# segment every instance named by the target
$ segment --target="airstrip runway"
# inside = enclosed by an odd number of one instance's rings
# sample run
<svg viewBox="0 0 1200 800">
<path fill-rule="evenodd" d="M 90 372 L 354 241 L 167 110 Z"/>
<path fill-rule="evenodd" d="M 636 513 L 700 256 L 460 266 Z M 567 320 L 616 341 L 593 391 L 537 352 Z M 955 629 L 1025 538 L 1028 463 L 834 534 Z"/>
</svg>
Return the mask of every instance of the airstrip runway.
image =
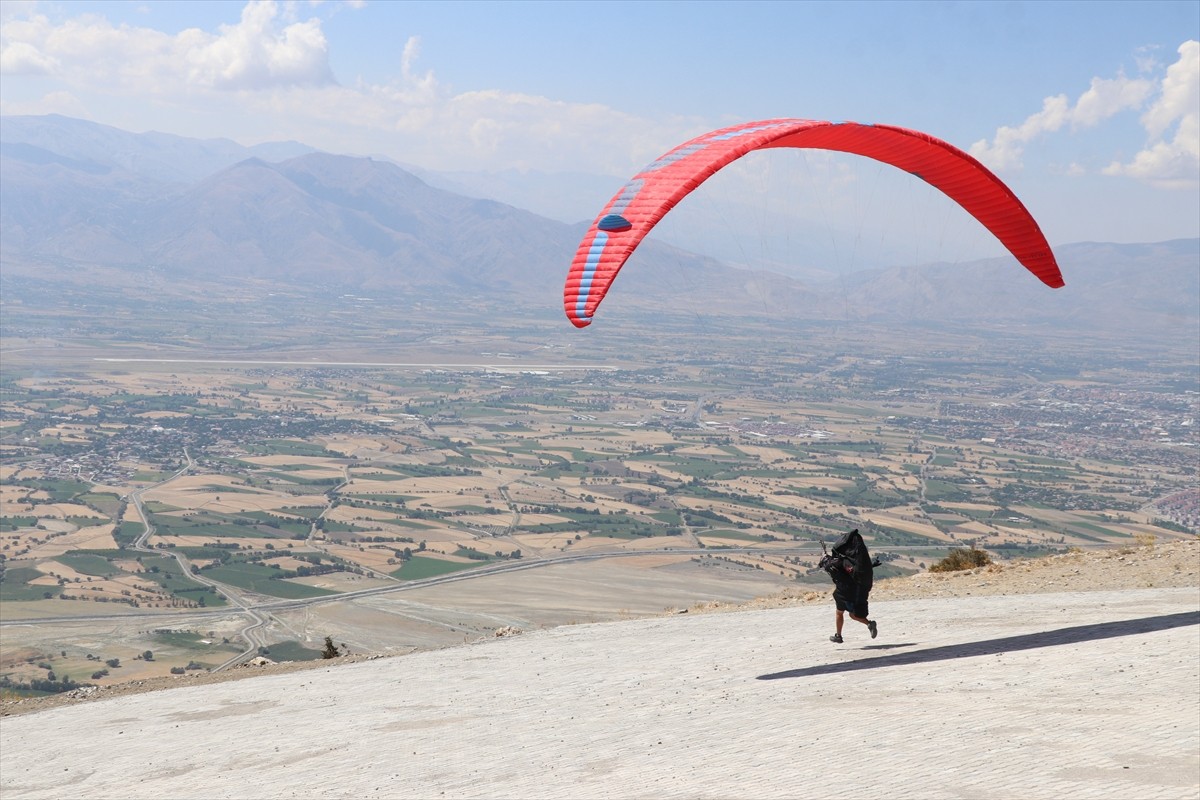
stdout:
<svg viewBox="0 0 1200 800">
<path fill-rule="evenodd" d="M 0 791 L 7 800 L 22 798 L 833 798 L 1106 798 L 1139 800 L 1200 797 L 1200 590 L 1189 588 L 913 600 L 871 604 L 881 635 L 872 641 L 861 626 L 848 627 L 844 646 L 831 645 L 832 608 L 815 606 L 686 615 L 560 627 L 411 655 L 93 701 L 0 720 Z"/>
</svg>

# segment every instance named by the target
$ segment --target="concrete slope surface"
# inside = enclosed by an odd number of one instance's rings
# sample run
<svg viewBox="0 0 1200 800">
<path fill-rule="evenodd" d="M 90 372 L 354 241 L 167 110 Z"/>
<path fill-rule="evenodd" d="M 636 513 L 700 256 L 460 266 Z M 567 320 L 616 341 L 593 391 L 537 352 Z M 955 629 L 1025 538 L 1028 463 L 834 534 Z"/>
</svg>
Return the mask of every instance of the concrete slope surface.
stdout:
<svg viewBox="0 0 1200 800">
<path fill-rule="evenodd" d="M 874 798 L 1188 798 L 1200 797 L 1200 589 L 1187 588 L 873 602 L 881 634 L 873 641 L 863 626 L 848 622 L 844 645 L 833 645 L 831 605 L 675 616 L 563 627 L 412 655 L 113 698 L 0 720 L 0 795 L 16 798 Z"/>
</svg>

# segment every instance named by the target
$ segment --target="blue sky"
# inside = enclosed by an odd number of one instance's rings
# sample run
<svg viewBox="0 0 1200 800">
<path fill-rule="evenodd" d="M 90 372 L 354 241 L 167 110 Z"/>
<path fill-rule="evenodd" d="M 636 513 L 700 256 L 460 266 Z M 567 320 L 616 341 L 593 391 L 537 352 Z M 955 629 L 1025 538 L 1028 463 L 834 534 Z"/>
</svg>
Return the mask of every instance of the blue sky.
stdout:
<svg viewBox="0 0 1200 800">
<path fill-rule="evenodd" d="M 613 186 L 670 147 L 709 129 L 758 118 L 791 117 L 883 122 L 921 129 L 974 153 L 1008 183 L 1041 222 L 1052 245 L 1080 240 L 1147 241 L 1200 236 L 1200 3 L 1190 2 L 841 2 L 249 2 L 3 2 L 0 6 L 0 113 L 61 113 L 132 130 L 230 138 L 246 144 L 293 139 L 331 152 L 378 155 L 436 170 L 579 172 L 613 177 Z M 805 166 L 832 196 L 843 179 L 861 182 L 871 171 L 816 159 Z M 580 208 L 604 205 L 605 195 L 580 197 Z"/>
</svg>

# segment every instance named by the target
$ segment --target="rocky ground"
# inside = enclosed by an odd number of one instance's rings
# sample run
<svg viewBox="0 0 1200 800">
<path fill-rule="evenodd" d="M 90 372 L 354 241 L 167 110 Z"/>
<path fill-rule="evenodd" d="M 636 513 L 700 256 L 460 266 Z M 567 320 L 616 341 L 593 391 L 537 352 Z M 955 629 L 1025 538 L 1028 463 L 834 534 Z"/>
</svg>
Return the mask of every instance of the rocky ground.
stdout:
<svg viewBox="0 0 1200 800">
<path fill-rule="evenodd" d="M 1200 587 L 1200 537 L 1187 540 L 1099 551 L 1073 552 L 1041 558 L 1005 561 L 966 571 L 943 573 L 925 572 L 910 576 L 876 582 L 870 596 L 871 603 L 893 600 L 1107 590 Z M 742 608 L 770 608 L 810 602 L 829 602 L 830 592 L 817 592 L 798 588 L 738 605 L 712 604 L 694 610 L 734 610 Z"/>
<path fill-rule="evenodd" d="M 870 597 L 872 604 L 891 600 L 1155 588 L 1197 588 L 1200 602 L 1200 539 L 1195 539 L 1101 551 L 1068 553 L 1044 558 L 1001 562 L 967 571 L 944 573 L 925 573 L 877 582 Z M 89 687 L 54 696 L 0 701 L 0 716 L 28 713 L 90 700 L 188 685 L 203 685 L 259 675 L 330 667 L 330 660 L 300 662 L 249 664 L 218 673 L 191 673 L 177 677 L 149 679 L 104 687 Z M 701 604 L 670 613 L 721 613 L 819 603 L 830 603 L 830 592 L 790 588 L 780 593 L 740 604 Z M 379 658 L 404 656 L 355 655 L 337 658 L 336 664 L 352 663 Z M 494 632 L 498 636 L 518 634 L 516 629 L 506 628 Z"/>
</svg>

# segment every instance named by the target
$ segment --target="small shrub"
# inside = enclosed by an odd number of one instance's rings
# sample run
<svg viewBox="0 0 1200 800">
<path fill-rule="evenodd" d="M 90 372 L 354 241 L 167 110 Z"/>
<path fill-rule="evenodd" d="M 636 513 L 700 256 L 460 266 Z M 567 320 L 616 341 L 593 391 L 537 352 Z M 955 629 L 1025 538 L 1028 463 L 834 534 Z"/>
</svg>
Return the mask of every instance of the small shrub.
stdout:
<svg viewBox="0 0 1200 800">
<path fill-rule="evenodd" d="M 184 667 L 175 666 L 170 668 L 170 673 L 174 675 L 178 675 L 185 674 L 186 671 Z"/>
<path fill-rule="evenodd" d="M 964 548 L 952 549 L 945 558 L 929 566 L 929 572 L 945 572 L 962 571 L 990 565 L 992 561 L 990 555 L 985 551 L 973 548 L 968 549 Z"/>
<path fill-rule="evenodd" d="M 325 636 L 325 646 L 321 656 L 325 659 L 330 659 L 339 657 L 341 654 L 336 646 L 333 642 L 331 636 Z"/>
<path fill-rule="evenodd" d="M 1134 535 L 1134 539 L 1137 545 L 1149 549 L 1153 549 L 1155 545 L 1157 537 L 1152 533 L 1144 532 L 1146 533 L 1138 533 Z"/>
</svg>

